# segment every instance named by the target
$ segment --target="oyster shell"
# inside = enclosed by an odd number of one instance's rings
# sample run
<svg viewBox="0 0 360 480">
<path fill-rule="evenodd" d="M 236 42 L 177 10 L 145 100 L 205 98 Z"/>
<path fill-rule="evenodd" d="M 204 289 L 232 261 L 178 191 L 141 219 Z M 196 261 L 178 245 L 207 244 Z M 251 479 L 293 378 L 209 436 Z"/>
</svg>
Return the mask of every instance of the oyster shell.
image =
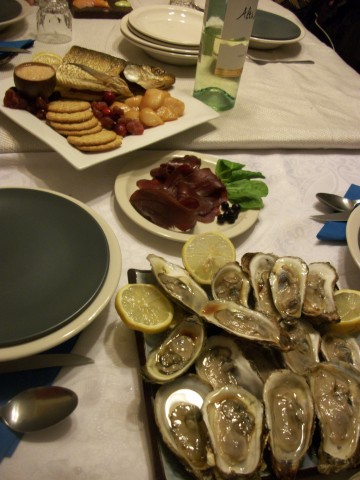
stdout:
<svg viewBox="0 0 360 480">
<path fill-rule="evenodd" d="M 284 321 L 288 323 L 294 323 L 295 319 L 299 319 L 301 315 L 305 292 L 305 287 L 308 270 L 306 263 L 301 258 L 288 256 L 278 258 L 275 262 L 269 277 L 270 286 L 275 306 Z"/>
<path fill-rule="evenodd" d="M 150 352 L 143 368 L 143 375 L 150 381 L 157 383 L 166 383 L 178 377 L 186 372 L 195 361 L 201 351 L 205 341 L 205 329 L 201 320 L 194 317 L 190 317 L 181 321 L 168 335 L 161 344 Z"/>
<path fill-rule="evenodd" d="M 255 301 L 255 309 L 280 319 L 280 315 L 274 304 L 269 281 L 269 277 L 275 262 L 278 257 L 272 254 L 258 253 L 250 253 L 243 255 L 241 262 L 242 268 L 249 276 Z"/>
<path fill-rule="evenodd" d="M 334 267 L 329 262 L 315 262 L 308 265 L 309 269 L 306 282 L 305 294 L 303 306 L 303 314 L 307 316 L 312 323 L 316 324 L 337 322 L 340 320 L 334 299 L 334 291 L 338 276 Z"/>
<path fill-rule="evenodd" d="M 314 401 L 315 411 L 319 421 L 321 432 L 321 442 L 318 453 L 318 469 L 320 473 L 330 474 L 339 472 L 347 468 L 358 466 L 360 461 L 360 448 L 359 444 L 360 434 L 360 373 L 354 368 L 345 362 L 320 362 L 309 371 L 309 381 Z"/>
<path fill-rule="evenodd" d="M 342 336 L 333 334 L 329 332 L 322 336 L 321 343 L 321 352 L 327 361 L 343 361 L 348 363 L 355 367 L 356 369 L 360 370 L 360 349 L 359 345 L 357 341 L 354 337 L 348 336 Z"/>
<path fill-rule="evenodd" d="M 164 442 L 185 466 L 187 470 L 194 474 L 196 478 L 207 478 L 207 474 L 214 463 L 214 459 L 206 426 L 202 418 L 201 408 L 205 397 L 211 390 L 210 385 L 195 375 L 189 374 L 159 388 L 155 396 L 154 405 L 155 419 Z M 208 478 L 213 478 L 211 473 Z"/>
<path fill-rule="evenodd" d="M 236 341 L 228 336 L 215 335 L 208 338 L 202 351 L 196 361 L 195 366 L 197 374 L 204 380 L 210 383 L 213 388 L 216 389 L 226 385 L 239 385 L 245 388 L 258 398 L 262 400 L 263 383 L 258 374 L 243 354 Z"/>
<path fill-rule="evenodd" d="M 266 423 L 269 430 L 269 435 L 268 439 L 271 451 L 272 465 L 278 479 L 289 479 L 295 478 L 301 462 L 311 444 L 314 427 L 314 407 L 310 389 L 304 377 L 285 369 L 281 369 L 272 373 L 264 384 L 264 399 Z"/>
<path fill-rule="evenodd" d="M 193 312 L 198 313 L 203 305 L 208 301 L 207 293 L 203 290 L 197 282 L 193 280 L 189 273 L 185 269 L 180 266 L 167 261 L 163 258 L 154 254 L 149 254 L 147 258 L 151 265 L 152 270 L 158 283 L 171 298 Z"/>
<path fill-rule="evenodd" d="M 257 342 L 283 350 L 289 349 L 289 338 L 286 332 L 278 323 L 274 318 L 232 302 L 210 301 L 203 306 L 200 314 L 203 318 L 228 332 L 240 337 Z"/>
<path fill-rule="evenodd" d="M 320 361 L 319 356 L 321 338 L 319 332 L 313 328 L 311 324 L 302 319 L 302 320 L 293 325 L 287 327 L 286 329 L 289 335 L 291 343 L 291 349 L 287 352 L 282 352 L 281 355 L 286 366 L 292 371 L 301 375 L 305 374 L 309 368 Z"/>
<path fill-rule="evenodd" d="M 202 408 L 204 421 L 207 426 L 215 458 L 216 466 L 222 475 L 226 477 L 236 476 L 243 477 L 254 475 L 261 467 L 264 444 L 263 427 L 264 419 L 263 404 L 245 389 L 239 386 L 225 386 L 210 393 L 206 396 Z"/>
<path fill-rule="evenodd" d="M 248 307 L 248 301 L 251 285 L 250 287 L 250 282 L 247 276 L 243 271 L 238 262 L 230 262 L 221 267 L 214 276 L 211 286 L 212 297 L 216 300 L 228 300 Z"/>
</svg>

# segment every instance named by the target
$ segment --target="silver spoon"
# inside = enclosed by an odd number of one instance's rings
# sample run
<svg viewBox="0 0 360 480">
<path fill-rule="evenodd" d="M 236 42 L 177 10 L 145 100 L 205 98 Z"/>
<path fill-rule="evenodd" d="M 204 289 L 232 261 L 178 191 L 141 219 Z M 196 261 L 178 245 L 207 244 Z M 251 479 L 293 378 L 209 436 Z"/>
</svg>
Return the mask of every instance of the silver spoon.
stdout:
<svg viewBox="0 0 360 480">
<path fill-rule="evenodd" d="M 25 390 L 12 398 L 4 405 L 0 407 L 0 415 L 4 423 L 13 430 L 17 432 L 24 433 L 38 431 L 53 425 L 59 422 L 71 414 L 78 404 L 78 396 L 71 390 L 63 387 L 51 386 L 49 387 L 38 387 Z"/>
<path fill-rule="evenodd" d="M 313 64 L 316 63 L 312 60 L 292 60 L 272 59 L 264 59 L 256 58 L 251 55 L 247 54 L 247 56 L 250 60 L 259 65 L 264 65 L 270 63 L 278 63 L 299 64 Z"/>
<path fill-rule="evenodd" d="M 319 201 L 329 206 L 337 211 L 349 211 L 353 209 L 357 205 L 360 203 L 360 199 L 358 200 L 352 200 L 342 197 L 338 195 L 326 193 L 317 193 L 316 197 Z"/>
</svg>

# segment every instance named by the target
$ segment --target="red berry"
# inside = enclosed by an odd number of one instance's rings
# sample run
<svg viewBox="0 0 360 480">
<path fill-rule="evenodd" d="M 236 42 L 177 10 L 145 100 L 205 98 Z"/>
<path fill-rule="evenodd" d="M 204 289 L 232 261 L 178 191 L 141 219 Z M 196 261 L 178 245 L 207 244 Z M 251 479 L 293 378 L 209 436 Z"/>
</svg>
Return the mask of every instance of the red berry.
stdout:
<svg viewBox="0 0 360 480">
<path fill-rule="evenodd" d="M 103 94 L 102 99 L 107 105 L 111 105 L 114 101 L 116 97 L 116 95 L 114 92 L 110 91 L 105 91 Z"/>
</svg>

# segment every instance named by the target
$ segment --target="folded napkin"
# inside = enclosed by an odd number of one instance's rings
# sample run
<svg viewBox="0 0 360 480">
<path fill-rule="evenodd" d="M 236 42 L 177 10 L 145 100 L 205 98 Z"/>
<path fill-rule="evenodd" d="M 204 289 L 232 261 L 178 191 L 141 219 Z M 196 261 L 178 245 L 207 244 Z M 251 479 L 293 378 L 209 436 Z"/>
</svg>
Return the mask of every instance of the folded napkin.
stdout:
<svg viewBox="0 0 360 480">
<path fill-rule="evenodd" d="M 338 222 L 330 221 L 326 222 L 319 232 L 318 231 L 317 237 L 319 240 L 334 241 L 346 241 L 346 222 Z M 351 184 L 344 197 L 353 200 L 360 199 L 360 186 Z"/>
<path fill-rule="evenodd" d="M 61 369 L 61 367 L 54 367 L 28 371 L 2 374 L 0 376 L 0 382 L 1 386 L 0 393 L 0 405 L 5 404 L 8 400 L 21 391 L 30 388 L 49 385 L 52 383 Z M 22 434 L 15 433 L 4 424 L 0 422 L 0 463 L 4 457 L 10 457 L 14 452 L 22 437 Z M 75 344 L 78 336 L 76 336 L 62 344 L 47 351 L 46 353 L 67 353 L 71 351 Z"/>
<path fill-rule="evenodd" d="M 32 47 L 34 43 L 34 39 L 25 39 L 27 40 L 9 41 L 0 41 L 0 47 L 12 47 L 26 49 Z M 5 52 L 0 52 L 0 59 L 10 55 L 15 55 L 10 53 Z"/>
</svg>

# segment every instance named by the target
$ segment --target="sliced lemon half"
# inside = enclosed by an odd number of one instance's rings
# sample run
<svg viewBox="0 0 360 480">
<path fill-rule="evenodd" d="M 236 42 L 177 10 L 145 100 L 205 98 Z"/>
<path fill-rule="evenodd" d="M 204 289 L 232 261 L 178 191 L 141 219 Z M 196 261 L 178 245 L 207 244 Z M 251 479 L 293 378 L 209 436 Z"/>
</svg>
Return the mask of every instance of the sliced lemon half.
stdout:
<svg viewBox="0 0 360 480">
<path fill-rule="evenodd" d="M 60 64 L 61 64 L 63 60 L 61 56 L 55 53 L 49 52 L 40 52 L 33 55 L 32 60 L 36 62 L 44 63 L 45 64 L 50 65 L 54 68 L 57 69 Z"/>
<path fill-rule="evenodd" d="M 222 266 L 229 262 L 235 261 L 236 257 L 236 251 L 234 246 L 230 239 L 224 235 L 218 232 L 208 232 L 203 234 L 199 234 L 190 238 L 183 246 L 182 251 L 182 260 L 185 268 L 198 283 L 210 285 L 214 275 Z"/>
<path fill-rule="evenodd" d="M 174 309 L 173 305 L 165 295 L 161 291 L 158 287 L 150 284 L 127 284 L 119 290 L 115 298 L 115 307 L 119 315 L 123 321 L 129 328 L 146 333 L 158 333 L 165 330 L 170 326 L 174 313 Z"/>
<path fill-rule="evenodd" d="M 335 292 L 334 297 L 338 313 L 340 317 L 340 322 L 330 326 L 329 330 L 334 333 L 344 334 L 355 334 L 360 333 L 360 291 L 349 289 L 342 289 Z"/>
</svg>

